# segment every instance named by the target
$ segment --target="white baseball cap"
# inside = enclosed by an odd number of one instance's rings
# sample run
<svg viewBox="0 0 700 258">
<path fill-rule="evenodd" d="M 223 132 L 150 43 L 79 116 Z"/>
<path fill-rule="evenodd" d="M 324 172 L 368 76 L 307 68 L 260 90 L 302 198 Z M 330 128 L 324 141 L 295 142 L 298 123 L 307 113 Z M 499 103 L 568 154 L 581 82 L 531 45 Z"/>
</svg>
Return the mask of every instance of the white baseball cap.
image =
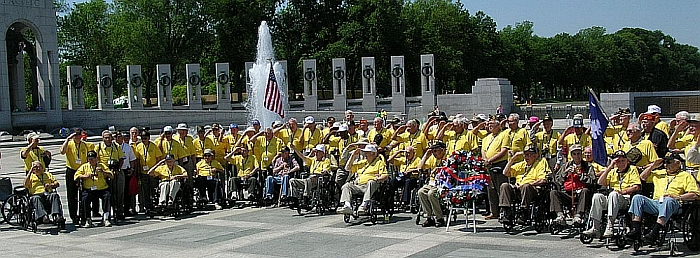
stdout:
<svg viewBox="0 0 700 258">
<path fill-rule="evenodd" d="M 362 150 L 361 148 L 361 151 L 368 152 L 377 152 L 377 150 L 376 146 L 372 144 L 370 144 L 366 145 Z"/>
<path fill-rule="evenodd" d="M 341 124 L 340 122 L 334 122 L 332 126 L 332 128 L 339 128 Z"/>
<path fill-rule="evenodd" d="M 348 131 L 348 126 L 345 124 L 340 124 L 338 128 L 338 132 L 343 132 Z"/>
<path fill-rule="evenodd" d="M 172 133 L 174 129 L 173 128 L 172 126 L 166 126 L 163 128 L 163 132 L 168 132 Z"/>
<path fill-rule="evenodd" d="M 488 119 L 488 117 L 484 114 L 479 114 L 475 117 L 477 117 L 483 121 L 487 121 Z"/>
<path fill-rule="evenodd" d="M 649 105 L 648 107 L 648 111 L 646 113 L 650 114 L 655 113 L 661 114 L 661 108 L 659 106 L 655 105 Z"/>
<path fill-rule="evenodd" d="M 254 127 L 250 126 L 246 128 L 244 132 L 244 133 L 251 132 L 255 132 L 255 131 Z"/>
<path fill-rule="evenodd" d="M 186 124 L 184 123 L 180 123 L 179 125 L 178 123 L 176 130 L 188 130 L 188 128 Z"/>
<path fill-rule="evenodd" d="M 325 145 L 321 144 L 319 144 L 313 149 L 319 151 L 320 151 L 324 153 L 325 153 L 326 149 Z"/>
<path fill-rule="evenodd" d="M 311 116 L 307 116 L 304 120 L 305 124 L 311 124 L 315 122 L 314 117 Z"/>
</svg>

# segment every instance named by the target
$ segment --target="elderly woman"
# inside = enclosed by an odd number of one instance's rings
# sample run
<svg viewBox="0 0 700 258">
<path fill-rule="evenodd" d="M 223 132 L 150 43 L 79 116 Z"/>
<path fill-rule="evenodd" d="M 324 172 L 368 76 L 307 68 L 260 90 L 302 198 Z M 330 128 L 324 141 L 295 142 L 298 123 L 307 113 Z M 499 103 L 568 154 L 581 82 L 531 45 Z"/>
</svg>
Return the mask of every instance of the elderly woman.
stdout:
<svg viewBox="0 0 700 258">
<path fill-rule="evenodd" d="M 26 177 L 23 184 L 25 188 L 29 191 L 30 197 L 30 205 L 35 209 L 34 218 L 35 221 L 41 221 L 44 223 L 51 223 L 51 220 L 58 223 L 64 221 L 60 197 L 55 190 L 60 184 L 51 173 L 45 171 L 43 164 L 39 161 L 33 161 L 30 168 L 30 172 Z M 51 213 L 46 212 L 50 206 Z"/>
</svg>

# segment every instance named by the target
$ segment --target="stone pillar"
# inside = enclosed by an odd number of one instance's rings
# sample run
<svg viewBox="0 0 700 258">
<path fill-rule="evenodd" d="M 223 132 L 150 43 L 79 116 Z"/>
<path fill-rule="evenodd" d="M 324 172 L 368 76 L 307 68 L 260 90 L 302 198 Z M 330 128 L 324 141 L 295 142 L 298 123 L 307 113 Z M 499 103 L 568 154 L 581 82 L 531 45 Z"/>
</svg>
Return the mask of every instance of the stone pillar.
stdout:
<svg viewBox="0 0 700 258">
<path fill-rule="evenodd" d="M 345 58 L 333 58 L 332 61 L 333 83 L 333 107 L 335 111 L 345 111 L 347 108 L 347 92 L 346 90 L 347 86 L 346 69 Z"/>
<path fill-rule="evenodd" d="M 472 88 L 472 95 L 477 96 L 474 101 L 474 113 L 494 114 L 499 105 L 503 105 L 503 114 L 510 114 L 513 106 L 513 99 L 512 95 L 513 91 L 513 87 L 508 79 L 502 78 L 479 78 L 475 83 L 475 84 Z M 531 112 L 526 113 L 530 114 Z"/>
<path fill-rule="evenodd" d="M 303 60 L 303 66 L 304 88 L 304 109 L 307 111 L 318 111 L 318 97 L 317 80 L 316 59 L 311 59 L 309 60 Z"/>
<path fill-rule="evenodd" d="M 10 87 L 8 66 L 7 59 L 7 52 L 6 34 L 7 30 L 0 30 L 0 130 L 12 130 L 12 120 L 10 98 Z M 1 21 L 0 24 L 4 24 Z"/>
<path fill-rule="evenodd" d="M 129 105 L 130 110 L 143 110 L 143 81 L 141 67 L 140 65 L 127 65 L 126 70 Z"/>
<path fill-rule="evenodd" d="M 78 66 L 69 66 L 65 69 L 67 69 L 68 96 L 68 110 L 77 110 L 84 109 L 85 105 L 84 100 L 85 100 L 84 93 L 84 81 L 82 77 L 82 67 Z"/>
<path fill-rule="evenodd" d="M 97 76 L 98 102 L 98 109 L 104 110 L 109 109 L 113 109 L 113 83 L 112 70 L 110 65 L 106 65 L 104 66 L 97 66 Z"/>
<path fill-rule="evenodd" d="M 158 107 L 162 110 L 172 110 L 172 80 L 170 66 L 169 64 L 158 64 L 156 70 L 158 81 L 157 87 L 158 103 Z"/>
<path fill-rule="evenodd" d="M 190 110 L 202 110 L 201 82 L 200 69 L 200 64 L 186 64 L 187 84 L 187 95 L 188 105 Z"/>
<path fill-rule="evenodd" d="M 216 81 L 217 99 L 217 110 L 231 110 L 231 105 L 230 80 L 230 76 L 229 63 L 215 63 L 216 71 L 216 75 L 217 83 Z"/>
<path fill-rule="evenodd" d="M 254 62 L 245 62 L 245 81 L 246 85 L 245 88 L 246 92 L 246 96 L 245 99 L 247 100 L 250 95 L 251 89 L 251 83 L 250 70 L 253 68 Z M 241 100 L 239 101 L 243 102 L 243 100 Z"/>
<path fill-rule="evenodd" d="M 283 100 L 283 106 L 284 110 L 289 110 L 289 104 L 288 104 L 290 97 L 289 99 L 288 80 L 288 69 L 287 60 L 281 60 L 276 62 L 280 63 L 279 64 L 282 70 L 281 72 L 281 76 L 277 77 L 278 84 L 283 98 L 287 97 L 287 101 Z"/>
<path fill-rule="evenodd" d="M 361 57 L 361 67 L 362 83 L 363 99 L 362 104 L 363 108 L 362 110 L 366 112 L 377 112 L 376 104 L 377 100 L 376 99 L 377 95 L 375 78 L 376 74 L 376 70 L 374 57 Z"/>
<path fill-rule="evenodd" d="M 10 90 L 12 105 L 13 109 L 18 109 L 22 111 L 27 111 L 28 109 L 26 99 L 25 81 L 24 68 L 24 52 L 19 51 L 14 60 L 9 60 L 10 62 L 8 66 L 11 76 L 7 77 L 10 79 Z M 33 99 L 36 100 L 38 96 L 33 96 Z M 38 103 L 34 103 L 35 106 L 30 108 L 35 108 Z"/>
<path fill-rule="evenodd" d="M 391 56 L 391 64 L 390 71 L 391 75 L 392 93 L 392 112 L 398 112 L 405 114 L 406 112 L 406 91 L 404 71 L 404 56 Z"/>
<path fill-rule="evenodd" d="M 426 54 L 421 56 L 421 96 L 421 102 L 423 110 L 422 116 L 433 110 L 435 105 L 437 105 L 436 98 L 435 76 L 434 61 L 434 54 Z"/>
</svg>

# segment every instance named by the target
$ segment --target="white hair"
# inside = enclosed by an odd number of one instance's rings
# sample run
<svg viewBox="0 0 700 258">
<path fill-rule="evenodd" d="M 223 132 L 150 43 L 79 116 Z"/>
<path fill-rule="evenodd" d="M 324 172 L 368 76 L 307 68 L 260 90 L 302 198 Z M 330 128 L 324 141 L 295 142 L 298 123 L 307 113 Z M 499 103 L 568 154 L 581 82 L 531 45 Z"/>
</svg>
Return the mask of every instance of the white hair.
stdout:
<svg viewBox="0 0 700 258">
<path fill-rule="evenodd" d="M 689 112 L 685 111 L 682 111 L 678 112 L 675 116 L 677 119 L 688 120 L 690 116 Z"/>
<path fill-rule="evenodd" d="M 520 120 L 520 117 L 518 113 L 511 113 L 509 116 L 509 118 L 512 118 L 516 120 Z"/>
</svg>

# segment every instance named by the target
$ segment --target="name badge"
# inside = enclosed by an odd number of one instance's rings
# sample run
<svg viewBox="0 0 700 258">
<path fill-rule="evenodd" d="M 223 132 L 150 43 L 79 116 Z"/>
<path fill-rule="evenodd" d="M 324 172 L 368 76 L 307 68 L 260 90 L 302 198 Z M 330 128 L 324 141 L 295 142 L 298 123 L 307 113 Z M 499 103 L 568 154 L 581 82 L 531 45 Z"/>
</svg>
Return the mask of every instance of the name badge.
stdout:
<svg viewBox="0 0 700 258">
<path fill-rule="evenodd" d="M 91 190 L 94 190 L 92 191 L 97 190 L 97 186 L 93 185 L 92 187 L 91 185 Z"/>
<path fill-rule="evenodd" d="M 663 203 L 664 199 L 664 196 L 662 196 L 664 195 L 660 196 L 658 201 L 659 203 Z"/>
<path fill-rule="evenodd" d="M 207 176 L 207 177 L 208 180 L 212 180 L 214 178 L 211 176 Z"/>
<path fill-rule="evenodd" d="M 269 157 L 268 156 L 264 156 L 263 159 L 264 161 L 268 161 L 269 159 Z"/>
<path fill-rule="evenodd" d="M 82 162 L 83 161 L 79 158 L 75 160 L 76 165 L 77 164 L 81 164 Z"/>
<path fill-rule="evenodd" d="M 187 163 L 189 161 L 188 158 L 189 157 L 185 157 L 181 160 L 183 160 L 183 163 Z"/>
<path fill-rule="evenodd" d="M 149 169 L 149 167 L 148 166 L 144 166 L 142 167 L 143 171 L 148 171 Z"/>
</svg>

